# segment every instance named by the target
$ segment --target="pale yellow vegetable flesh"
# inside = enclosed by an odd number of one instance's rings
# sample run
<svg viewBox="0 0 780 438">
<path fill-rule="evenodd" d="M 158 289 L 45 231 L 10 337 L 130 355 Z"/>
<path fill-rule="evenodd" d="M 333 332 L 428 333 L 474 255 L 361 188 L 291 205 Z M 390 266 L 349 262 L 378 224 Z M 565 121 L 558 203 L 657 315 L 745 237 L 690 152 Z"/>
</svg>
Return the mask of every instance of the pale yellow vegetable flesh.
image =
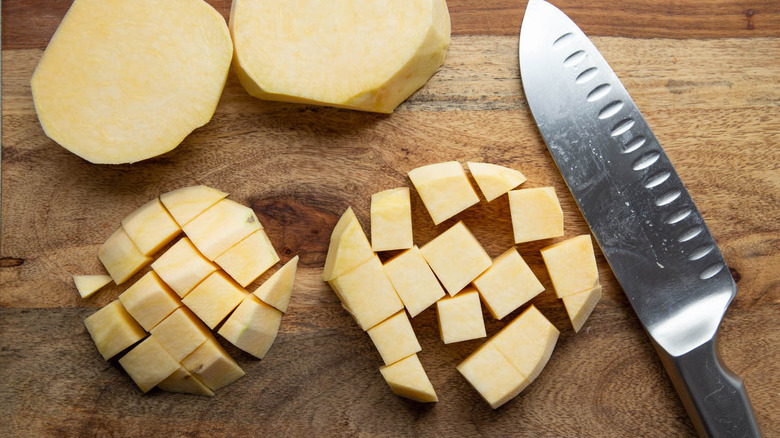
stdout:
<svg viewBox="0 0 780 438">
<path fill-rule="evenodd" d="M 562 298 L 574 294 L 592 289 L 599 284 L 599 278 L 594 251 L 590 235 L 580 235 L 541 249 L 541 254 L 558 298 Z"/>
<path fill-rule="evenodd" d="M 160 196 L 160 200 L 177 223 L 182 226 L 189 222 L 201 213 L 227 196 L 228 194 L 213 188 L 203 185 L 185 187 L 165 193 Z"/>
<path fill-rule="evenodd" d="M 332 232 L 322 277 L 324 281 L 329 281 L 360 265 L 374 256 L 371 246 L 356 216 L 350 206 L 343 214 L 337 223 Z"/>
<path fill-rule="evenodd" d="M 235 346 L 259 359 L 263 359 L 273 344 L 277 336 L 283 314 L 278 310 L 262 302 L 253 295 L 248 295 L 240 304 L 221 327 L 218 333 Z"/>
<path fill-rule="evenodd" d="M 195 287 L 181 302 L 185 305 L 207 325 L 210 329 L 214 329 L 229 313 L 235 309 L 248 294 L 246 290 L 231 279 L 223 271 L 216 271 Z"/>
<path fill-rule="evenodd" d="M 537 378 L 549 360 L 560 333 L 533 305 L 519 316 L 458 365 L 457 369 L 492 407 L 496 409 L 516 396 Z"/>
<path fill-rule="evenodd" d="M 423 256 L 445 288 L 451 296 L 455 295 L 491 266 L 493 261 L 463 222 L 459 222 L 423 246 L 421 250 Z"/>
<path fill-rule="evenodd" d="M 179 240 L 157 259 L 152 265 L 152 269 L 161 277 L 163 281 L 181 297 L 185 297 L 194 287 L 218 268 L 215 264 L 206 259 L 195 247 L 188 238 L 184 237 Z"/>
<path fill-rule="evenodd" d="M 566 296 L 562 299 L 576 334 L 581 329 L 602 297 L 602 287 L 599 285 L 590 290 Z"/>
<path fill-rule="evenodd" d="M 214 260 L 243 239 L 263 227 L 252 209 L 229 199 L 222 199 L 182 227 L 183 231 L 201 253 L 209 260 Z"/>
<path fill-rule="evenodd" d="M 112 278 L 108 275 L 74 275 L 73 278 L 77 290 L 82 298 L 86 298 L 92 295 L 112 281 Z"/>
<path fill-rule="evenodd" d="M 408 187 L 387 190 L 373 194 L 371 198 L 371 242 L 373 251 L 381 251 L 407 249 L 413 247 L 413 239 L 410 192 Z"/>
<path fill-rule="evenodd" d="M 131 316 L 147 331 L 151 329 L 182 305 L 178 297 L 159 277 L 154 271 L 151 270 L 119 296 L 119 300 Z"/>
<path fill-rule="evenodd" d="M 389 113 L 428 80 L 443 62 L 450 40 L 450 21 L 445 0 L 419 0 L 399 2 L 388 2 L 380 0 L 336 0 L 325 2 L 293 0 L 280 3 L 272 0 L 233 0 L 229 23 L 235 47 L 234 69 L 240 81 L 250 94 L 262 99 L 326 105 L 360 110 Z"/>
<path fill-rule="evenodd" d="M 408 317 L 405 311 L 402 310 L 384 321 L 366 331 L 380 354 L 385 365 L 390 365 L 402 359 L 418 352 L 422 349 L 415 334 Z"/>
<path fill-rule="evenodd" d="M 122 284 L 139 271 L 151 261 L 149 257 L 144 255 L 135 245 L 125 231 L 120 226 L 104 243 L 101 247 L 98 253 L 99 258 L 111 277 L 117 285 Z"/>
<path fill-rule="evenodd" d="M 209 338 L 191 354 L 182 360 L 181 363 L 192 375 L 196 377 L 212 390 L 215 391 L 234 382 L 245 374 L 238 364 L 230 357 L 213 336 L 209 335 Z"/>
<path fill-rule="evenodd" d="M 445 296 L 445 292 L 417 246 L 413 247 L 385 263 L 383 268 L 411 317 L 416 316 L 440 299 Z"/>
<path fill-rule="evenodd" d="M 430 215 L 436 225 L 478 203 L 479 199 L 460 163 L 456 161 L 451 161 L 432 164 L 416 168 L 410 171 L 408 175 Z"/>
<path fill-rule="evenodd" d="M 279 257 L 268 237 L 263 230 L 257 230 L 236 244 L 213 261 L 218 265 L 227 273 L 239 284 L 243 287 L 245 287 L 265 272 L 271 267 L 279 261 Z"/>
<path fill-rule="evenodd" d="M 299 256 L 296 255 L 270 277 L 259 287 L 253 293 L 255 296 L 265 303 L 274 307 L 283 313 L 287 312 L 293 289 L 296 275 Z"/>
<path fill-rule="evenodd" d="M 131 213 L 122 220 L 122 227 L 138 249 L 142 253 L 146 256 L 151 256 L 176 237 L 181 231 L 181 229 L 161 203 L 159 199 L 156 198 L 140 207 Z"/>
<path fill-rule="evenodd" d="M 180 366 L 178 362 L 172 357 L 154 337 L 148 337 L 131 350 L 124 356 L 119 359 L 119 363 L 138 386 L 145 393 L 149 391 L 176 371 Z"/>
<path fill-rule="evenodd" d="M 46 134 L 66 149 L 93 163 L 116 164 L 140 161 L 172 150 L 193 130 L 207 123 L 214 113 L 226 80 L 233 50 L 228 29 L 222 16 L 203 0 L 146 0 L 141 8 L 135 1 L 75 0 L 48 45 L 32 77 L 31 86 L 37 114 Z"/>
<path fill-rule="evenodd" d="M 177 393 L 184 393 L 196 395 L 214 396 L 214 392 L 188 371 L 184 367 L 180 366 L 179 369 L 157 385 L 161 389 L 165 391 Z"/>
<path fill-rule="evenodd" d="M 525 176 L 519 171 L 502 166 L 486 163 L 467 162 L 471 174 L 488 202 L 490 202 L 513 189 L 527 180 Z"/>
<path fill-rule="evenodd" d="M 419 402 L 437 402 L 438 398 L 432 385 L 417 355 L 414 354 L 406 358 L 390 365 L 386 365 L 380 368 L 380 372 L 384 378 L 394 394 Z"/>
<path fill-rule="evenodd" d="M 464 290 L 456 296 L 443 298 L 437 302 L 437 310 L 440 334 L 443 342 L 448 344 L 486 337 L 486 331 L 478 292 L 471 287 Z"/>
<path fill-rule="evenodd" d="M 186 357 L 206 341 L 211 334 L 207 327 L 189 310 L 185 307 L 181 307 L 168 316 L 150 331 L 152 336 L 169 352 L 175 360 L 180 361 Z"/>
<path fill-rule="evenodd" d="M 378 258 L 374 256 L 366 262 L 329 282 L 331 286 L 337 293 L 345 307 L 352 315 L 363 330 L 367 330 L 404 308 L 402 303 L 386 275 Z"/>
<path fill-rule="evenodd" d="M 555 237 L 563 236 L 563 213 L 554 188 L 550 187 L 523 189 L 510 191 L 508 195 L 513 228 L 516 243 L 521 243 Z"/>
<path fill-rule="evenodd" d="M 106 361 L 145 337 L 146 333 L 125 309 L 119 300 L 115 300 L 91 315 L 85 319 L 84 323 L 98 350 Z"/>
<path fill-rule="evenodd" d="M 490 268 L 473 281 L 491 315 L 497 319 L 501 319 L 545 290 L 543 286 L 514 247 L 513 247 L 495 259 Z"/>
</svg>

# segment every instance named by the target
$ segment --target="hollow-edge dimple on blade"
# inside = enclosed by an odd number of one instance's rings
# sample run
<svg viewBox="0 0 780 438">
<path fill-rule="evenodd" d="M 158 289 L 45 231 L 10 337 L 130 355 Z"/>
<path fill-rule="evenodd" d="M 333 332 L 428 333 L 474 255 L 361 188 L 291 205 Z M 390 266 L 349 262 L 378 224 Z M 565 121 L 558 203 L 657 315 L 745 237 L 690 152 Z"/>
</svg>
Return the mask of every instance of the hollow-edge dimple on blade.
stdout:
<svg viewBox="0 0 780 438">
<path fill-rule="evenodd" d="M 737 290 L 722 256 L 699 212 L 658 141 L 622 84 L 590 40 L 564 13 L 543 0 L 530 0 L 522 25 L 519 50 L 522 81 L 527 101 L 545 142 L 620 284 L 643 324 L 655 342 L 672 354 L 685 352 L 713 336 L 726 309 Z"/>
</svg>

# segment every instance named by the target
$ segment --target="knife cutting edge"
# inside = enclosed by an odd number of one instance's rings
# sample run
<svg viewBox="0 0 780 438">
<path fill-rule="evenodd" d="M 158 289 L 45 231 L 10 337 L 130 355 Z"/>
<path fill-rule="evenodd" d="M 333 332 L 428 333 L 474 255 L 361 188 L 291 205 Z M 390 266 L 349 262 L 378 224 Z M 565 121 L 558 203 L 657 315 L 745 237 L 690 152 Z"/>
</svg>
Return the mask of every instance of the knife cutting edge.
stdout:
<svg viewBox="0 0 780 438">
<path fill-rule="evenodd" d="M 656 349 L 700 436 L 761 436 L 742 380 L 722 364 L 716 346 L 716 334 L 724 314 L 737 289 L 723 258 L 703 219 L 671 163 L 625 88 L 587 36 L 564 13 L 543 0 L 529 0 L 520 32 L 519 54 L 522 83 L 529 106 L 544 140 L 609 264 Z"/>
</svg>

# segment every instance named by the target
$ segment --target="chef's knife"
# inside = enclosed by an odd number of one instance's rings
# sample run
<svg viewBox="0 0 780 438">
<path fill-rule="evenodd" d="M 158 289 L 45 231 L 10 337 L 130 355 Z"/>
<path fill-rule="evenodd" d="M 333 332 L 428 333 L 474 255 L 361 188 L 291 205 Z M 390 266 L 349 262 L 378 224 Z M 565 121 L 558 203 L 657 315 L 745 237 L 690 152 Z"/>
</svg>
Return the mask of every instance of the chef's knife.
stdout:
<svg viewBox="0 0 780 438">
<path fill-rule="evenodd" d="M 716 333 L 727 307 L 736 293 L 736 286 L 718 248 L 694 203 L 653 133 L 620 81 L 590 40 L 564 13 L 543 0 L 529 0 L 521 28 L 519 51 L 522 82 L 527 101 L 544 140 L 609 264 L 655 347 L 699 434 L 703 436 L 756 436 L 760 435 L 742 380 L 721 363 L 716 346 Z"/>
</svg>

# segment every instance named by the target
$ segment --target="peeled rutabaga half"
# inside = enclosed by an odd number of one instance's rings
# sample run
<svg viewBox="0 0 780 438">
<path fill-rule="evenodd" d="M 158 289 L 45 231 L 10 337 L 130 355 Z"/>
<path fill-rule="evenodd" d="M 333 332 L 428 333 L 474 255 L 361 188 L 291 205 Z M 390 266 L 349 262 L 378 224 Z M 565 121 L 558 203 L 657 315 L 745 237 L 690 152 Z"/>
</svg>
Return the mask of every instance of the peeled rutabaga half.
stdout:
<svg viewBox="0 0 780 438">
<path fill-rule="evenodd" d="M 329 1 L 295 0 L 280 2 L 276 0 L 233 0 L 230 18 L 230 28 L 235 48 L 234 67 L 240 81 L 250 94 L 261 99 L 323 105 L 375 112 L 389 113 L 427 81 L 443 62 L 450 40 L 450 19 L 445 0 L 411 0 L 405 1 L 367 0 L 333 0 Z"/>
<path fill-rule="evenodd" d="M 203 0 L 75 0 L 45 51 L 32 77 L 31 86 L 37 114 L 46 134 L 66 149 L 93 163 L 113 164 L 137 162 L 173 150 L 188 134 L 211 119 L 225 84 L 233 50 L 228 28 L 222 16 Z"/>
</svg>

